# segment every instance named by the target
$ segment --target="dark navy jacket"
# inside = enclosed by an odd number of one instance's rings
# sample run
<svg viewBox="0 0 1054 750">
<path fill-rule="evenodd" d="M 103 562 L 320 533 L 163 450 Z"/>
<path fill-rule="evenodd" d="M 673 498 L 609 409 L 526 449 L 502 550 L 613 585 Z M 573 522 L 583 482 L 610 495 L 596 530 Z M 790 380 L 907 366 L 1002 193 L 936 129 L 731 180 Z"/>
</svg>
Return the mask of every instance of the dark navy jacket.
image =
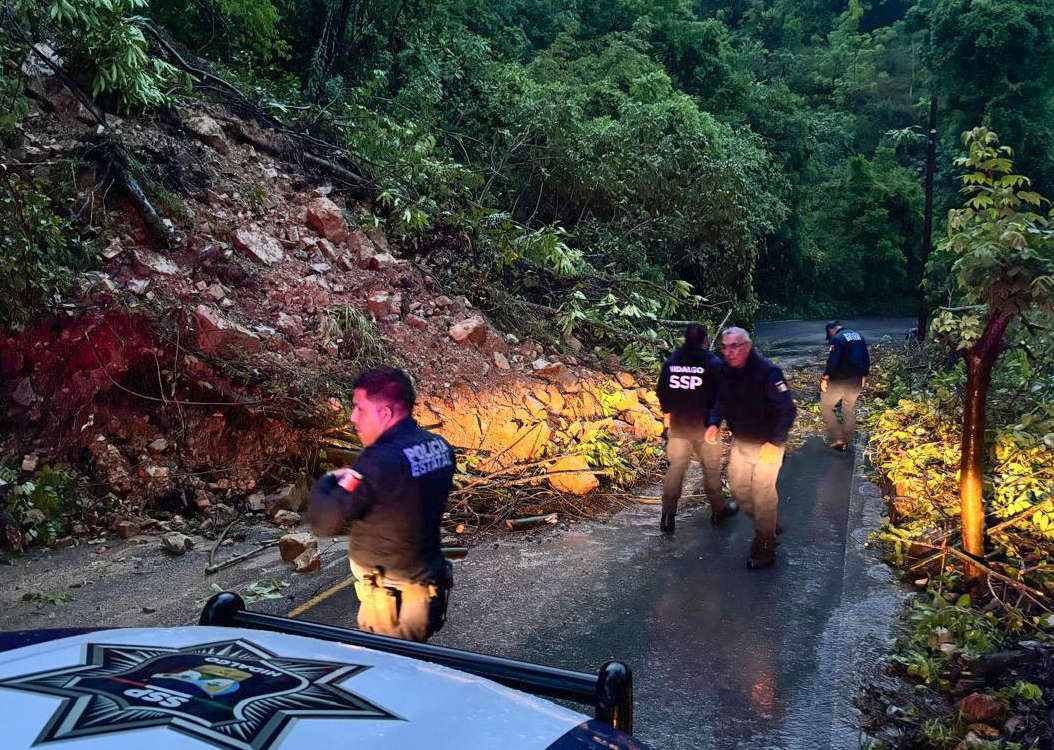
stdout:
<svg viewBox="0 0 1054 750">
<path fill-rule="evenodd" d="M 352 467 L 358 484 L 349 492 L 339 485 L 333 474 L 326 474 L 312 489 L 308 513 L 313 525 L 320 533 L 337 534 L 350 521 L 354 521 L 351 531 L 349 555 L 356 564 L 365 568 L 379 567 L 386 577 L 418 583 L 434 582 L 445 563 L 440 544 L 440 526 L 454 471 L 454 461 L 450 446 L 440 437 L 421 429 L 412 418 L 407 417 L 390 428 L 360 454 Z"/>
<path fill-rule="evenodd" d="M 656 390 L 662 411 L 671 415 L 669 434 L 670 438 L 702 439 L 716 398 L 717 388 L 717 377 L 723 362 L 708 349 L 683 346 L 670 355 L 661 370 Z"/>
<path fill-rule="evenodd" d="M 861 335 L 854 331 L 843 328 L 831 339 L 828 359 L 824 374 L 832 381 L 858 380 L 868 375 L 870 362 L 868 348 L 866 342 Z"/>
<path fill-rule="evenodd" d="M 718 379 L 718 394 L 709 424 L 718 425 L 724 419 L 737 439 L 755 442 L 768 442 L 778 445 L 785 443 L 796 414 L 796 409 L 788 386 L 780 369 L 752 349 L 743 368 L 736 369 L 725 364 Z"/>
</svg>

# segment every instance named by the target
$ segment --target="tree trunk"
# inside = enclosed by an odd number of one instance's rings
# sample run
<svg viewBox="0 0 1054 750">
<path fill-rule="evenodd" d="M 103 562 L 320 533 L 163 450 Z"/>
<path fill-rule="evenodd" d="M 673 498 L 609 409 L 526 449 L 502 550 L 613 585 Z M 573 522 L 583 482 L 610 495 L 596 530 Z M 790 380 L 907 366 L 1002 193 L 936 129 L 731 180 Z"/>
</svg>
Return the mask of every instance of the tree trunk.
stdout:
<svg viewBox="0 0 1054 750">
<path fill-rule="evenodd" d="M 968 351 L 966 358 L 967 380 L 964 407 L 960 471 L 960 494 L 963 550 L 977 559 L 984 556 L 984 531 L 983 476 L 985 453 L 985 410 L 992 368 L 1001 349 L 1000 345 L 1006 328 L 1011 319 L 1010 315 L 993 313 L 979 341 Z M 981 576 L 981 570 L 975 566 L 967 566 L 967 579 L 975 579 Z"/>
</svg>

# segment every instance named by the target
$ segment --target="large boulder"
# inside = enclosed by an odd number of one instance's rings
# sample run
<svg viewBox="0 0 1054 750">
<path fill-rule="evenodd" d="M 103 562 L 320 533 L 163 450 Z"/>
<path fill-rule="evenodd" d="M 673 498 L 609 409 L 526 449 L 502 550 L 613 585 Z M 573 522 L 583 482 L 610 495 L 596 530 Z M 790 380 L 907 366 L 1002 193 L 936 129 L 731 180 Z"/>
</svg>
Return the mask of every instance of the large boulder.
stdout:
<svg viewBox="0 0 1054 750">
<path fill-rule="evenodd" d="M 562 458 L 550 467 L 548 480 L 551 486 L 558 491 L 578 495 L 585 495 L 599 488 L 599 480 L 592 472 L 585 457 L 577 455 Z M 570 473 L 555 473 L 557 472 L 572 472 Z"/>
<path fill-rule="evenodd" d="M 269 266 L 283 259 L 284 253 L 278 240 L 266 234 L 245 229 L 239 229 L 234 233 L 233 240 L 234 246 L 252 258 Z"/>
<path fill-rule="evenodd" d="M 310 548 L 317 548 L 319 542 L 311 533 L 303 532 L 283 535 L 279 541 L 279 547 L 282 560 L 289 562 L 293 561 L 303 553 Z"/>
<path fill-rule="evenodd" d="M 206 115 L 199 115 L 186 120 L 186 126 L 194 137 L 222 154 L 228 154 L 229 146 L 222 128 L 216 120 Z"/>
<path fill-rule="evenodd" d="M 400 313 L 402 300 L 401 294 L 381 291 L 373 294 L 368 298 L 367 303 L 369 312 L 375 319 L 379 320 L 391 315 Z"/>
<path fill-rule="evenodd" d="M 483 318 L 479 316 L 472 316 L 454 325 L 450 328 L 448 333 L 451 339 L 463 347 L 472 344 L 478 345 L 484 343 L 487 338 L 487 325 Z"/>
<path fill-rule="evenodd" d="M 141 273 L 169 276 L 179 274 L 181 269 L 176 263 L 156 252 L 150 250 L 137 248 L 133 251 L 133 255 L 137 269 Z"/>
<path fill-rule="evenodd" d="M 204 354 L 229 357 L 244 353 L 254 354 L 260 351 L 261 345 L 260 339 L 250 330 L 226 318 L 222 314 L 205 304 L 201 304 L 194 311 L 195 341 Z"/>
<path fill-rule="evenodd" d="M 331 242 L 340 243 L 348 240 L 349 236 L 347 224 L 340 207 L 326 197 L 317 197 L 307 204 L 306 221 L 309 226 Z"/>
</svg>

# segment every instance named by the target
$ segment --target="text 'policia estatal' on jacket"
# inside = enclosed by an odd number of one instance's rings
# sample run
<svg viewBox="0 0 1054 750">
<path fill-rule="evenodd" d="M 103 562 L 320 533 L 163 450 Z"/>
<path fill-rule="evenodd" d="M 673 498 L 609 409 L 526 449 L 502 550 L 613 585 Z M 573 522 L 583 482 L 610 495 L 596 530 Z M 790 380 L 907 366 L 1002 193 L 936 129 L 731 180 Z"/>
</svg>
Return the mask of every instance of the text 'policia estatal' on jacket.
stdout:
<svg viewBox="0 0 1054 750">
<path fill-rule="evenodd" d="M 454 471 L 453 453 L 444 439 L 420 428 L 412 417 L 407 417 L 381 435 L 374 444 L 364 449 L 352 467 L 358 483 L 349 493 L 330 474 L 320 481 L 312 498 L 312 513 L 327 520 L 325 525 L 337 532 L 328 521 L 337 515 L 337 526 L 354 520 L 349 552 L 351 559 L 362 568 L 381 568 L 386 578 L 417 583 L 433 582 L 445 563 L 440 542 L 440 525 Z"/>
</svg>

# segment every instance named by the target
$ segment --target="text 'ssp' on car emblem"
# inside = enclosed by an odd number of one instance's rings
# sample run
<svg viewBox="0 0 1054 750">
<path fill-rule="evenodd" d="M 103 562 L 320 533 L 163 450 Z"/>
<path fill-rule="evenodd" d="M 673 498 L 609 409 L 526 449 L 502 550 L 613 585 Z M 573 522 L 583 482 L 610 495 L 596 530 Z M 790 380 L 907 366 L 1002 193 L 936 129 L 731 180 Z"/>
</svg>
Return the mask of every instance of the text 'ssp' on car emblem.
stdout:
<svg viewBox="0 0 1054 750">
<path fill-rule="evenodd" d="M 82 664 L 0 680 L 0 688 L 57 696 L 64 700 L 35 740 L 34 745 L 160 726 L 165 726 L 224 749 L 263 750 L 276 746 L 292 719 L 310 718 L 394 720 L 402 718 L 335 684 L 364 671 L 368 666 L 281 657 L 243 639 L 177 648 L 166 648 L 128 645 L 84 644 Z"/>
</svg>

